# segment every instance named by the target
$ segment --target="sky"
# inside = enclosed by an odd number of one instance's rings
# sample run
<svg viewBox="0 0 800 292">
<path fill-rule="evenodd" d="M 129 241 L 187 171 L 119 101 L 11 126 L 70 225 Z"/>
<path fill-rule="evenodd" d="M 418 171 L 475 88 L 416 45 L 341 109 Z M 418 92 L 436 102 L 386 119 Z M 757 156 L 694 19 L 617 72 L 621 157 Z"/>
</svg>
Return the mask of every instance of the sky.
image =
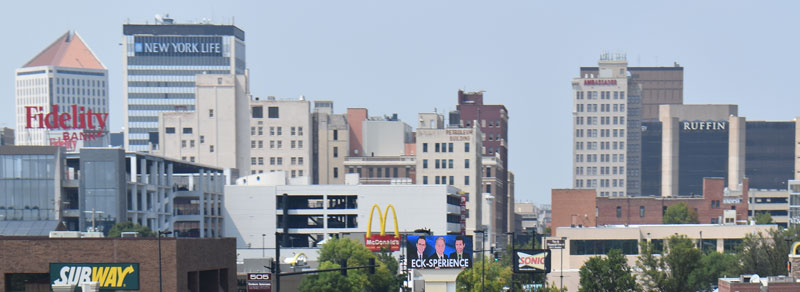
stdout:
<svg viewBox="0 0 800 292">
<path fill-rule="evenodd" d="M 247 65 L 251 73 L 252 95 L 334 101 L 335 113 L 344 113 L 348 107 L 367 107 L 371 116 L 395 114 L 414 127 L 418 112 L 447 112 L 456 108 L 458 90 L 484 91 L 484 103 L 505 105 L 509 112 L 509 169 L 516 174 L 515 193 L 517 201 L 549 203 L 552 188 L 571 188 L 572 173 L 571 126 L 572 97 L 571 80 L 578 75 L 580 66 L 595 66 L 602 51 L 625 53 L 630 66 L 671 66 L 676 62 L 684 67 L 684 104 L 739 104 L 739 114 L 750 120 L 791 120 L 800 115 L 796 70 L 800 66 L 798 37 L 800 1 L 358 1 L 16 1 L 7 3 L 0 15 L 5 39 L 0 60 L 0 88 L 0 127 L 14 127 L 14 71 L 68 30 L 76 30 L 109 70 L 111 130 L 117 132 L 123 127 L 122 56 L 122 24 L 153 23 L 155 14 L 168 14 L 180 23 L 199 22 L 206 18 L 217 24 L 234 24 L 246 32 Z"/>
</svg>

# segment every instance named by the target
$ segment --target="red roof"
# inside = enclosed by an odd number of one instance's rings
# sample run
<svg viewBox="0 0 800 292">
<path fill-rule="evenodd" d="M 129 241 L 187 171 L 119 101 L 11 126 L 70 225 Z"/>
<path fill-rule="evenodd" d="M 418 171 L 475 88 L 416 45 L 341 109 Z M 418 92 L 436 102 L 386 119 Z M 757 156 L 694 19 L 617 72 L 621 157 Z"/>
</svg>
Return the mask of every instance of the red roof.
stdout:
<svg viewBox="0 0 800 292">
<path fill-rule="evenodd" d="M 77 33 L 72 34 L 68 31 L 22 67 L 48 66 L 52 66 L 93 69 L 107 69 L 92 52 Z"/>
</svg>

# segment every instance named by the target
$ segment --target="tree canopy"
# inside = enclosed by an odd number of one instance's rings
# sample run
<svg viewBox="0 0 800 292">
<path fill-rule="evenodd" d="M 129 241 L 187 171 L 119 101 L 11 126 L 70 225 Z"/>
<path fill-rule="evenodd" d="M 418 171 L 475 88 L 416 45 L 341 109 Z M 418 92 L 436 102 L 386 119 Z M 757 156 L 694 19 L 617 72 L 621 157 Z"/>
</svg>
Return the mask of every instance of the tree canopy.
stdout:
<svg viewBox="0 0 800 292">
<path fill-rule="evenodd" d="M 594 291 L 605 292 L 629 292 L 638 291 L 639 288 L 631 269 L 628 265 L 625 257 L 619 249 L 612 249 L 606 257 L 600 256 L 591 257 L 579 270 L 580 278 L 580 287 L 579 292 L 590 292 Z"/>
<path fill-rule="evenodd" d="M 368 265 L 370 258 L 375 258 L 378 265 L 374 275 L 369 275 L 365 269 L 348 270 L 347 276 L 343 276 L 339 271 L 312 274 L 304 279 L 300 285 L 300 291 L 307 292 L 338 291 L 394 291 L 400 288 L 400 279 L 396 276 L 398 268 L 397 261 L 389 255 L 382 255 L 376 256 L 363 245 L 347 238 L 341 239 L 332 239 L 323 244 L 319 252 L 320 269 L 339 268 L 342 261 L 346 261 L 348 267 Z"/>
<path fill-rule="evenodd" d="M 765 212 L 756 212 L 755 216 L 754 216 L 756 224 L 759 225 L 771 224 L 773 223 L 773 219 L 769 213 Z"/>
<path fill-rule="evenodd" d="M 690 210 L 686 202 L 682 202 L 668 207 L 663 217 L 663 224 L 695 224 L 699 223 L 698 219 L 697 214 L 694 210 Z"/>
<path fill-rule="evenodd" d="M 107 237 L 111 238 L 116 237 L 120 237 L 122 232 L 138 232 L 140 237 L 156 237 L 155 232 L 148 227 L 139 225 L 129 221 L 122 221 L 124 222 L 119 222 L 112 226 L 108 233 Z"/>
</svg>

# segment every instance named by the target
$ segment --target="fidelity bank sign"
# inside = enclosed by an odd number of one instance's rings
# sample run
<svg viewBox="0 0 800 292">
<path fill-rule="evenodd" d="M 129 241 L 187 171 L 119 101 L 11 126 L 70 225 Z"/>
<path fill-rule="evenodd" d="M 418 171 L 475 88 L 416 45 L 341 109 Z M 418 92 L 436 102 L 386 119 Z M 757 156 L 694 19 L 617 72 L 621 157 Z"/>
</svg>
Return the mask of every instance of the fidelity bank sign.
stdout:
<svg viewBox="0 0 800 292">
<path fill-rule="evenodd" d="M 222 56 L 222 37 L 136 37 L 134 43 L 134 51 L 137 56 Z"/>
</svg>

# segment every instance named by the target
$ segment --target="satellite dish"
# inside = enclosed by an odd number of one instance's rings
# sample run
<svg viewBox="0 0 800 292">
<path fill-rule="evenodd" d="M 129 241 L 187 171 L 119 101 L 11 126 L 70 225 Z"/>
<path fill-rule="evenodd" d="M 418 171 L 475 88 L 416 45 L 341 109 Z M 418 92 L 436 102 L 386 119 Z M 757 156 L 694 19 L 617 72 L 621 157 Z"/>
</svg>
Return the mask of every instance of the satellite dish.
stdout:
<svg viewBox="0 0 800 292">
<path fill-rule="evenodd" d="M 754 274 L 750 279 L 750 283 L 759 283 L 760 281 L 760 276 L 756 274 Z"/>
</svg>

